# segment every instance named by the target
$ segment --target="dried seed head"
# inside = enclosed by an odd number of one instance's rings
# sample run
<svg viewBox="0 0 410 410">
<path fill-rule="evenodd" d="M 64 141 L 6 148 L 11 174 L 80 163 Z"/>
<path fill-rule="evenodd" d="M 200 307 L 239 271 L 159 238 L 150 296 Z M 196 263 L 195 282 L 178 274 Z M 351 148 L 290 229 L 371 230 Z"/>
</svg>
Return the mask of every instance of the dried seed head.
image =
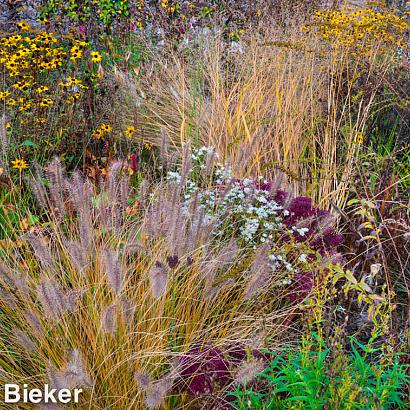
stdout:
<svg viewBox="0 0 410 410">
<path fill-rule="evenodd" d="M 229 242 L 227 246 L 221 249 L 216 258 L 218 262 L 221 269 L 225 271 L 225 270 L 229 269 L 237 262 L 237 258 L 239 250 L 236 240 L 235 241 L 234 239 Z"/>
<path fill-rule="evenodd" d="M 39 337 L 43 337 L 44 333 L 44 330 L 40 320 L 37 315 L 34 312 L 26 311 L 25 310 L 24 314 L 29 325 L 34 334 Z"/>
<path fill-rule="evenodd" d="M 37 296 L 43 307 L 46 313 L 50 318 L 54 320 L 58 320 L 60 316 L 65 312 L 66 308 L 66 302 L 65 295 L 58 283 L 55 281 L 50 279 L 42 278 L 39 283 L 37 287 Z"/>
<path fill-rule="evenodd" d="M 36 199 L 38 204 L 43 208 L 47 208 L 48 206 L 48 197 L 46 189 L 43 185 L 41 175 L 40 177 L 38 173 L 35 177 L 29 178 L 28 177 L 28 182 L 33 193 Z"/>
<path fill-rule="evenodd" d="M 179 263 L 179 259 L 177 255 L 167 256 L 167 262 L 168 266 L 172 269 L 177 267 Z"/>
<path fill-rule="evenodd" d="M 66 180 L 64 176 L 64 171 L 60 161 L 58 158 L 55 158 L 46 169 L 46 174 L 49 181 L 50 198 L 54 211 L 58 214 L 63 214 L 65 209 L 64 203 L 64 199 L 66 188 Z"/>
<path fill-rule="evenodd" d="M 26 297 L 29 295 L 30 289 L 30 288 L 27 282 L 27 276 L 23 274 L 16 274 L 14 280 L 15 285 L 17 289 L 22 295 Z"/>
<path fill-rule="evenodd" d="M 14 309 L 16 307 L 17 301 L 17 300 L 13 294 L 6 290 L 4 290 L 1 286 L 0 288 L 0 301 L 3 300 L 10 309 Z"/>
<path fill-rule="evenodd" d="M 145 394 L 145 403 L 148 409 L 157 409 L 162 403 L 168 393 L 171 389 L 173 384 L 174 377 L 170 374 L 166 375 L 159 380 L 154 382 L 147 373 L 135 373 L 135 379 Z"/>
<path fill-rule="evenodd" d="M 8 287 L 12 288 L 16 287 L 15 281 L 14 278 L 14 274 L 10 269 L 10 268 L 1 262 L 0 263 L 0 279 L 2 283 Z"/>
<path fill-rule="evenodd" d="M 13 336 L 16 342 L 27 351 L 27 352 L 32 353 L 36 351 L 36 346 L 35 344 L 28 335 L 27 333 L 19 329 L 15 329 L 13 333 Z"/>
<path fill-rule="evenodd" d="M 118 204 L 120 195 L 120 173 L 125 164 L 121 161 L 116 161 L 111 164 L 108 175 L 107 182 L 107 188 L 108 200 L 110 204 Z"/>
<path fill-rule="evenodd" d="M 149 198 L 150 183 L 145 179 L 141 181 L 139 188 L 139 192 L 140 202 L 142 207 L 145 208 Z"/>
<path fill-rule="evenodd" d="M 130 190 L 129 184 L 128 183 L 128 179 L 124 178 L 121 178 L 119 182 L 119 193 L 117 202 L 121 207 L 125 209 L 127 207 Z"/>
<path fill-rule="evenodd" d="M 150 271 L 150 280 L 151 290 L 154 298 L 156 299 L 162 296 L 166 289 L 167 284 L 168 274 L 167 270 L 163 264 L 157 261 Z"/>
<path fill-rule="evenodd" d="M 111 250 L 106 250 L 103 252 L 104 258 L 105 270 L 107 274 L 108 283 L 112 290 L 118 294 L 120 294 L 123 288 L 123 273 L 120 261 L 118 252 Z"/>
<path fill-rule="evenodd" d="M 0 161 L 0 167 L 2 167 L 7 173 L 7 169 L 9 150 L 9 139 L 7 135 L 6 128 L 6 119 L 4 113 L 0 118 L 0 151 L 2 155 L 1 154 Z"/>
<path fill-rule="evenodd" d="M 185 144 L 183 148 L 182 164 L 181 173 L 181 180 L 179 186 L 181 190 L 185 187 L 185 184 L 192 170 L 192 155 L 191 142 L 188 140 Z"/>
<path fill-rule="evenodd" d="M 84 187 L 85 182 L 83 176 L 78 172 L 74 172 L 70 179 L 66 181 L 66 189 L 69 196 L 69 200 L 72 202 L 74 207 L 77 212 L 81 212 L 84 206 L 88 205 L 88 201 L 84 197 L 85 192 Z"/>
<path fill-rule="evenodd" d="M 161 128 L 161 141 L 159 153 L 159 157 L 160 161 L 163 166 L 168 166 L 169 156 L 168 152 L 169 138 L 168 134 L 165 128 Z"/>
<path fill-rule="evenodd" d="M 80 236 L 80 240 L 82 249 L 87 256 L 91 248 L 93 235 L 92 233 L 93 231 L 90 212 L 88 208 L 85 208 L 80 214 L 78 221 L 78 228 Z"/>
<path fill-rule="evenodd" d="M 70 290 L 65 296 L 65 302 L 64 304 L 67 311 L 72 311 L 76 310 L 77 307 L 80 299 L 84 293 L 84 291 L 82 290 Z"/>
<path fill-rule="evenodd" d="M 172 382 L 166 378 L 158 381 L 159 382 L 152 383 L 146 391 L 146 395 L 145 402 L 148 409 L 156 409 L 160 407 L 166 397 L 166 396 L 172 387 Z"/>
<path fill-rule="evenodd" d="M 263 360 L 256 359 L 252 359 L 249 361 L 243 361 L 240 365 L 236 373 L 235 378 L 235 382 L 242 385 L 246 385 L 254 380 L 258 373 L 260 373 L 264 370 L 265 366 Z"/>
<path fill-rule="evenodd" d="M 204 299 L 206 300 L 210 300 L 218 294 L 220 290 L 226 286 L 232 286 L 235 284 L 235 280 L 231 278 L 221 282 L 215 286 L 212 286 L 207 289 L 204 295 Z"/>
<path fill-rule="evenodd" d="M 211 149 L 207 151 L 207 158 L 205 167 L 204 171 L 204 175 L 205 177 L 209 177 L 213 171 L 213 170 L 215 163 L 216 157 L 216 153 L 214 149 Z"/>
<path fill-rule="evenodd" d="M 102 322 L 103 329 L 105 333 L 114 334 L 117 330 L 117 325 L 118 309 L 116 304 L 115 304 L 108 306 L 103 313 Z"/>
<path fill-rule="evenodd" d="M 67 368 L 67 372 L 71 372 L 71 374 L 77 374 L 77 381 L 78 385 L 81 385 L 89 388 L 92 387 L 92 383 L 91 378 L 87 372 L 85 367 L 83 358 L 79 350 L 74 349 L 71 355 L 71 359 Z"/>
<path fill-rule="evenodd" d="M 130 254 L 134 254 L 145 249 L 142 243 L 135 241 L 133 242 L 129 242 L 124 246 L 123 251 L 122 250 L 123 255 Z"/>
<path fill-rule="evenodd" d="M 255 258 L 250 271 L 250 277 L 246 287 L 245 286 L 244 294 L 245 298 L 250 299 L 258 293 L 269 281 L 270 270 L 268 256 L 268 251 L 270 247 L 270 243 L 266 242 L 257 250 Z"/>
<path fill-rule="evenodd" d="M 64 385 L 65 381 L 61 372 L 58 372 L 54 367 L 50 366 L 47 372 L 48 374 L 49 383 L 51 387 L 56 389 L 59 390 L 63 388 L 67 388 Z"/>
<path fill-rule="evenodd" d="M 131 324 L 136 310 L 136 306 L 128 299 L 127 298 L 123 298 L 121 299 L 122 309 L 122 313 L 125 324 L 127 325 Z"/>
<path fill-rule="evenodd" d="M 48 371 L 50 383 L 52 388 L 61 389 L 65 388 L 70 390 L 76 387 L 81 386 L 88 388 L 92 388 L 92 382 L 90 377 L 85 369 L 84 363 L 80 352 L 76 349 L 74 349 L 71 354 L 70 360 L 63 370 L 59 371 L 54 368 L 50 366 Z"/>
<path fill-rule="evenodd" d="M 146 373 L 141 372 L 137 372 L 135 375 L 135 380 L 144 391 L 148 389 L 149 385 L 151 384 L 151 380 L 150 376 Z"/>
<path fill-rule="evenodd" d="M 50 270 L 53 265 L 53 258 L 50 250 L 48 246 L 44 242 L 44 240 L 40 237 L 31 233 L 25 234 L 25 238 L 30 245 L 33 249 L 38 260 L 45 269 Z"/>
<path fill-rule="evenodd" d="M 83 247 L 80 243 L 73 241 L 68 241 L 67 239 L 65 246 L 69 253 L 74 264 L 81 274 L 83 274 L 88 264 L 88 255 L 87 250 L 83 248 Z"/>
</svg>

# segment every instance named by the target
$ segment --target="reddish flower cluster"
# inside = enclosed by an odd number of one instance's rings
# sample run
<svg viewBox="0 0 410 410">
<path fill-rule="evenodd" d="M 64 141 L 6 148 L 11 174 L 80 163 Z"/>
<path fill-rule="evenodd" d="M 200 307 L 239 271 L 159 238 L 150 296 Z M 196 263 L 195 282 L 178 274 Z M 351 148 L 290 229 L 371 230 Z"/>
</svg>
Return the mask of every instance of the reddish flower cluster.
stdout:
<svg viewBox="0 0 410 410">
<path fill-rule="evenodd" d="M 181 390 L 183 390 L 194 396 L 199 396 L 205 394 L 209 394 L 213 392 L 217 386 L 219 387 L 226 386 L 232 379 L 229 368 L 229 362 L 225 359 L 221 350 L 213 347 L 206 347 L 202 349 L 199 347 L 193 347 L 190 351 L 180 357 L 179 363 L 180 373 L 179 372 Z"/>
<path fill-rule="evenodd" d="M 177 390 L 184 391 L 193 396 L 199 396 L 211 394 L 228 386 L 234 382 L 234 375 L 241 363 L 247 360 L 248 353 L 248 349 L 246 345 L 242 343 L 227 349 L 225 353 L 220 349 L 210 346 L 201 347 L 195 346 L 190 350 L 179 357 L 178 364 L 178 379 L 176 383 Z M 256 349 L 251 349 L 251 358 L 263 360 L 267 365 L 269 360 L 267 356 Z M 225 396 L 224 401 L 230 398 Z"/>
<path fill-rule="evenodd" d="M 273 195 L 272 199 L 289 211 L 289 215 L 285 217 L 283 223 L 290 231 L 292 227 L 307 228 L 308 231 L 301 234 L 296 230 L 292 230 L 292 238 L 288 237 L 286 238 L 308 245 L 313 251 L 317 251 L 320 255 L 329 257 L 333 263 L 341 262 L 341 255 L 336 251 L 343 241 L 343 236 L 337 233 L 335 228 L 329 211 L 321 210 L 313 206 L 311 198 L 305 197 L 296 197 L 290 201 L 288 193 L 282 190 L 277 190 Z M 319 273 L 313 269 L 311 271 L 299 273 L 295 276 L 291 294 L 289 296 L 290 302 L 300 302 L 310 294 L 315 282 L 315 276 Z M 265 183 L 263 184 L 256 184 L 257 188 L 271 191 L 273 183 Z M 316 259 L 315 255 L 312 253 L 307 255 L 307 259 L 312 261 Z"/>
</svg>

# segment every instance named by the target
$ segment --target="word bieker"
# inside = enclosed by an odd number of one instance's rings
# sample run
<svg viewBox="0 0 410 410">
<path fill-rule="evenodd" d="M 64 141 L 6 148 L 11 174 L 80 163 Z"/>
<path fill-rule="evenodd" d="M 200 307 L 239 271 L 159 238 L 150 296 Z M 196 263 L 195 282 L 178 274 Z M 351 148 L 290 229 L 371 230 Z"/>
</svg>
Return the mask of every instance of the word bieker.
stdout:
<svg viewBox="0 0 410 410">
<path fill-rule="evenodd" d="M 50 389 L 48 384 L 45 384 L 43 390 L 37 388 L 29 389 L 27 384 L 24 384 L 21 392 L 20 386 L 16 384 L 4 384 L 4 403 L 17 403 L 21 401 L 24 403 L 68 403 L 73 400 L 74 403 L 78 403 L 80 394 L 84 390 L 75 388 L 72 394 L 71 390 L 63 388 L 59 390 L 55 389 Z"/>
</svg>

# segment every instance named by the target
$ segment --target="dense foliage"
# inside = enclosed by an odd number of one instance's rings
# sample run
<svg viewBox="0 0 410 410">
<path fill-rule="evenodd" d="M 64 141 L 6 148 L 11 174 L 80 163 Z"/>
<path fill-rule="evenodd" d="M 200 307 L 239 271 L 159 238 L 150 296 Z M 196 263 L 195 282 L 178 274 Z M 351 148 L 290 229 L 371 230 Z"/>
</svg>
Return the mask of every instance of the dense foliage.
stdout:
<svg viewBox="0 0 410 410">
<path fill-rule="evenodd" d="M 408 6 L 372 2 L 363 6 L 325 7 L 318 1 L 205 1 L 57 0 L 1 4 L 0 74 L 0 382 L 85 389 L 78 408 L 149 409 L 207 408 L 218 409 L 327 409 L 406 409 L 408 393 L 410 230 L 410 183 L 408 71 Z"/>
</svg>

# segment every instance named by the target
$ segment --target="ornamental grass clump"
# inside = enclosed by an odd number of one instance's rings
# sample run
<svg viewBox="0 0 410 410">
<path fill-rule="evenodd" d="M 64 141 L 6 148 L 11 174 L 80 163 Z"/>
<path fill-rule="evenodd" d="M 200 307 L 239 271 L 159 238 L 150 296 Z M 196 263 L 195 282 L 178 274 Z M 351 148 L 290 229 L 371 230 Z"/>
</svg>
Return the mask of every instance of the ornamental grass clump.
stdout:
<svg viewBox="0 0 410 410">
<path fill-rule="evenodd" d="M 320 286 L 322 272 L 331 269 L 337 255 L 335 245 L 340 241 L 330 224 L 329 214 L 317 210 L 305 199 L 292 199 L 266 181 L 238 180 L 230 176 L 229 167 L 219 165 L 212 149 L 204 148 L 192 151 L 187 144 L 181 165 L 176 164 L 161 182 L 142 182 L 138 197 L 139 208 L 129 213 L 130 191 L 126 164 L 113 161 L 106 177 L 96 187 L 78 173 L 67 176 L 57 159 L 31 181 L 40 208 L 48 214 L 47 222 L 13 241 L 6 241 L 1 251 L 0 288 L 1 382 L 27 383 L 36 388 L 48 383 L 57 388 L 67 385 L 85 389 L 79 405 L 97 408 L 156 408 L 162 404 L 168 408 L 185 405 L 219 391 L 239 379 L 248 379 L 247 348 L 252 350 L 254 335 L 262 334 L 259 345 L 278 346 L 278 335 L 287 330 L 284 324 L 295 320 L 299 304 L 314 286 Z M 212 373 L 211 364 L 204 388 L 187 367 L 186 355 L 202 357 L 210 349 L 220 352 L 227 367 L 225 376 Z M 257 220 L 256 230 L 248 231 L 249 220 Z M 300 288 L 299 281 L 306 274 L 310 283 Z M 238 360 L 230 352 L 239 350 L 242 358 Z M 256 350 L 254 360 L 260 359 Z"/>
</svg>

